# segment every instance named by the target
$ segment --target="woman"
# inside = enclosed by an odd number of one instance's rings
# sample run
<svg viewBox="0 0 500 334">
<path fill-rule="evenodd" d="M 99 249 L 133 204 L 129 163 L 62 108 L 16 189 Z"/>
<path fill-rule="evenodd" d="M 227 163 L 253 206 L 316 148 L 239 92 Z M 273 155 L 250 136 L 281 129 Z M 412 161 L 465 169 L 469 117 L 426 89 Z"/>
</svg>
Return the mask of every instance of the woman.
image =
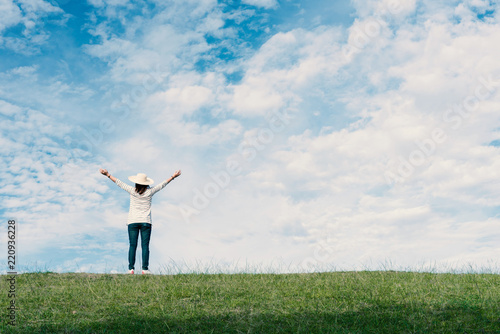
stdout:
<svg viewBox="0 0 500 334">
<path fill-rule="evenodd" d="M 142 274 L 148 274 L 152 273 L 148 270 L 149 260 L 149 245 L 152 225 L 151 216 L 151 204 L 152 196 L 181 174 L 180 170 L 176 171 L 171 177 L 153 188 L 148 187 L 155 182 L 146 176 L 146 174 L 140 173 L 134 176 L 130 176 L 128 179 L 135 183 L 135 188 L 110 175 L 106 169 L 100 169 L 100 173 L 108 177 L 121 188 L 130 193 L 130 208 L 127 222 L 130 245 L 129 250 L 129 273 L 134 275 L 134 270 L 136 253 L 139 231 L 141 235 L 142 261 Z"/>
</svg>

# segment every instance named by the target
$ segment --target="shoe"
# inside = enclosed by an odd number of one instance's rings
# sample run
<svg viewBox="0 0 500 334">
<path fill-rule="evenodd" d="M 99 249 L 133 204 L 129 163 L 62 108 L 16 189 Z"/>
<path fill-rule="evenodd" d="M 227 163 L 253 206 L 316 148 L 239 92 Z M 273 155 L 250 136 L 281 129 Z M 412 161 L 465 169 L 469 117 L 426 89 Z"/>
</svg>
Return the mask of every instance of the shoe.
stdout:
<svg viewBox="0 0 500 334">
<path fill-rule="evenodd" d="M 134 274 L 134 270 L 132 269 L 127 272 L 130 274 Z"/>
<path fill-rule="evenodd" d="M 142 270 L 142 274 L 144 275 L 145 274 L 153 274 L 148 270 Z"/>
</svg>

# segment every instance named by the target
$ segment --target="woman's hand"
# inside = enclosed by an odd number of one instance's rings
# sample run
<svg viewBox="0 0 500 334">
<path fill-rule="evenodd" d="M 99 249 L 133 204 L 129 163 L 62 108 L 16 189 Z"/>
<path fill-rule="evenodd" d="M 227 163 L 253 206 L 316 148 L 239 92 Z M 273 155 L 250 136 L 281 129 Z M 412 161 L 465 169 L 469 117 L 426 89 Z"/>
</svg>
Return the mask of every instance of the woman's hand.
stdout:
<svg viewBox="0 0 500 334">
<path fill-rule="evenodd" d="M 172 178 L 175 178 L 181 175 L 181 171 L 179 170 L 178 170 L 173 174 Z"/>
<path fill-rule="evenodd" d="M 98 170 L 100 171 L 100 173 L 106 176 L 111 179 L 111 181 L 115 182 L 116 184 L 116 177 L 111 176 L 109 172 L 105 169 L 100 168 L 102 169 Z"/>
</svg>

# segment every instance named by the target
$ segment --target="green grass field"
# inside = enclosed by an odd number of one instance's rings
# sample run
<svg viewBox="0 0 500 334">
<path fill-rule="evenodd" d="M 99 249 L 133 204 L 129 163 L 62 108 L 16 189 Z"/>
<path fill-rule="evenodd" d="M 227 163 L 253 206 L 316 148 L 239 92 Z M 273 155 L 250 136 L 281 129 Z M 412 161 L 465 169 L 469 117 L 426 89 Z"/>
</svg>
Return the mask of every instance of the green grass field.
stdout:
<svg viewBox="0 0 500 334">
<path fill-rule="evenodd" d="M 376 271 L 303 274 L 210 274 L 152 275 L 26 273 L 17 276 L 16 287 L 17 323 L 15 327 L 7 325 L 8 286 L 5 275 L 1 276 L 1 301 L 2 317 L 0 325 L 0 333 L 500 333 L 500 275 L 488 274 L 447 274 Z"/>
</svg>

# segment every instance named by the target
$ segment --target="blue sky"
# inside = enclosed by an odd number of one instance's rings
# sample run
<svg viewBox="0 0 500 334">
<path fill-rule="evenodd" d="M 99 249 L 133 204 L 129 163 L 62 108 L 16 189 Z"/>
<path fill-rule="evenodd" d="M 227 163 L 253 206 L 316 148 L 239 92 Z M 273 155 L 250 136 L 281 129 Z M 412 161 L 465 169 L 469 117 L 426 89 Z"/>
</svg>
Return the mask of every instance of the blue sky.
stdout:
<svg viewBox="0 0 500 334">
<path fill-rule="evenodd" d="M 155 196 L 153 203 L 153 234 L 151 242 L 151 270 L 159 273 L 176 264 L 183 268 L 294 271 L 376 269 L 388 267 L 418 269 L 432 267 L 445 271 L 470 266 L 498 271 L 500 248 L 500 203 L 499 180 L 500 38 L 498 2 L 481 0 L 455 1 L 380 0 L 318 1 L 242 0 L 238 1 L 6 0 L 0 6 L 0 96 L 2 183 L 0 208 L 4 221 L 13 216 L 19 221 L 19 257 L 24 270 L 119 272 L 126 271 L 128 194 L 97 172 L 101 166 L 122 180 L 142 171 L 159 183 L 180 168 L 184 174 Z"/>
</svg>

